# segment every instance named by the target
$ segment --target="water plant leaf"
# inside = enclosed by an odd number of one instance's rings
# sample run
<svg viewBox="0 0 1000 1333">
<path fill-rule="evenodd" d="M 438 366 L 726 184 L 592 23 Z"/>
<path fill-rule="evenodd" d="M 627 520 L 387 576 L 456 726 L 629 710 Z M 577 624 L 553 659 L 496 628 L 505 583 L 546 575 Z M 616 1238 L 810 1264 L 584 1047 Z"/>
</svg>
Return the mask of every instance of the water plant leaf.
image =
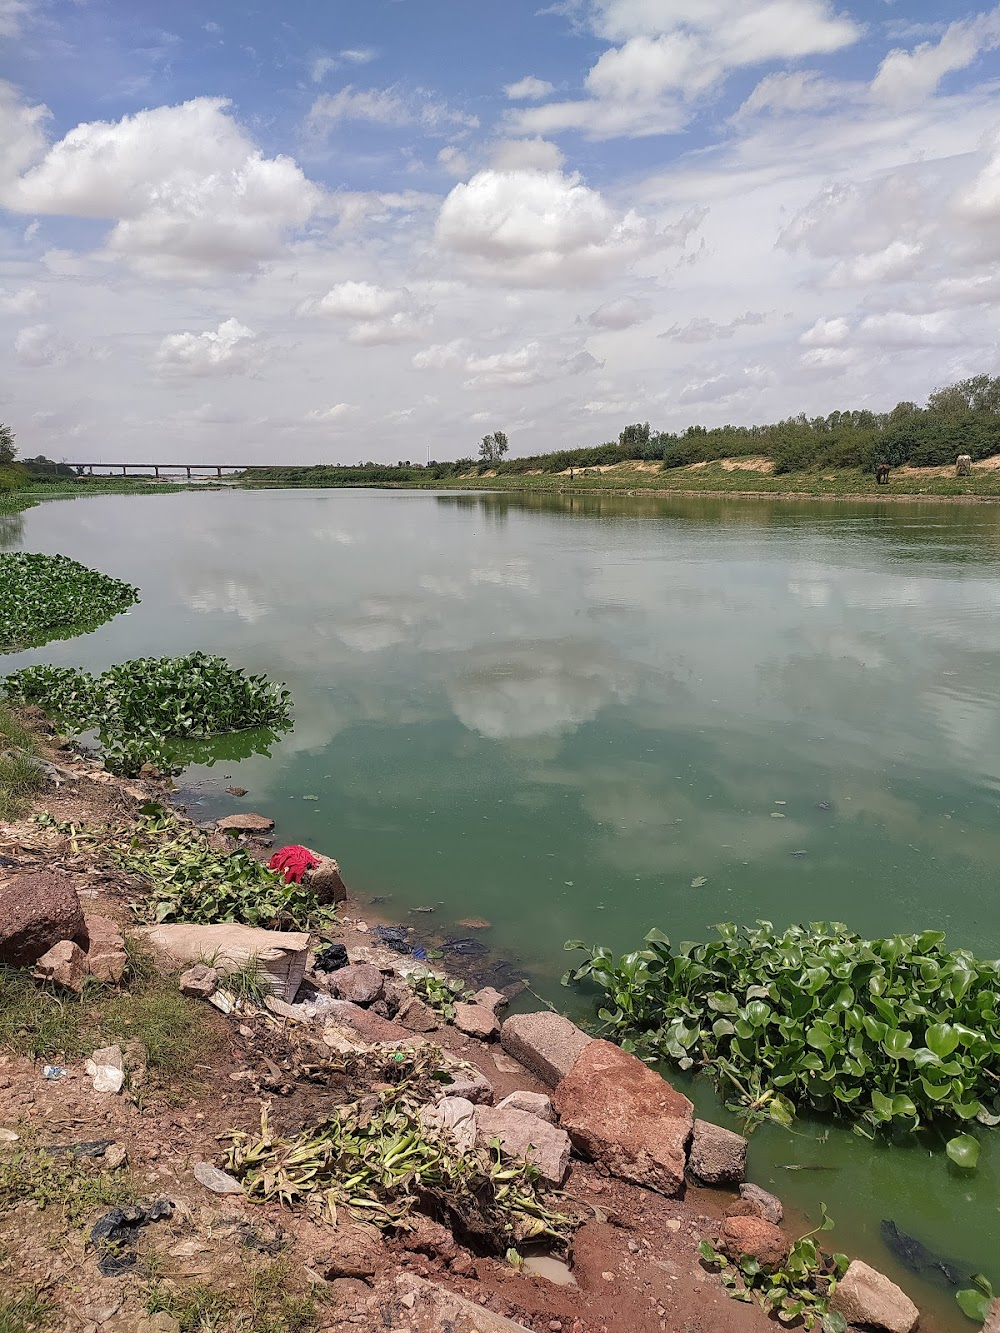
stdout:
<svg viewBox="0 0 1000 1333">
<path fill-rule="evenodd" d="M 977 1139 L 969 1135 L 958 1135 L 949 1140 L 946 1145 L 946 1151 L 949 1158 L 958 1166 L 964 1169 L 973 1170 L 977 1167 L 980 1153 L 980 1145 Z"/>
<path fill-rule="evenodd" d="M 956 1292 L 956 1300 L 963 1313 L 970 1319 L 979 1323 L 984 1323 L 989 1313 L 992 1297 L 975 1288 L 966 1288 Z"/>
</svg>

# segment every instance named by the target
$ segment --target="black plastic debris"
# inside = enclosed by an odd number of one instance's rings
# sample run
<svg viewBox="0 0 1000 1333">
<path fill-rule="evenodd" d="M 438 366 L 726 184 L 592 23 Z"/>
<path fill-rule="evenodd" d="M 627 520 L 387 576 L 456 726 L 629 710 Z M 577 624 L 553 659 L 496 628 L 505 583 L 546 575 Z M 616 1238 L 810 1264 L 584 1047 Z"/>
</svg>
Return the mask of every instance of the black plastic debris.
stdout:
<svg viewBox="0 0 1000 1333">
<path fill-rule="evenodd" d="M 446 940 L 441 946 L 442 951 L 458 954 L 464 956 L 480 956 L 489 952 L 488 946 L 477 940 L 469 937 Z"/>
<path fill-rule="evenodd" d="M 50 1155 L 60 1155 L 69 1154 L 76 1158 L 90 1157 L 99 1158 L 104 1156 L 108 1148 L 115 1143 L 115 1139 L 102 1139 L 91 1141 L 84 1141 L 67 1145 L 48 1145 L 43 1150 Z"/>
<path fill-rule="evenodd" d="M 20 862 L 12 858 L 4 856 L 0 856 L 0 868 L 8 869 L 11 868 L 17 868 L 20 864 Z"/>
<path fill-rule="evenodd" d="M 375 926 L 371 932 L 373 936 L 388 947 L 399 953 L 406 954 L 410 953 L 409 934 L 409 929 L 402 926 Z"/>
<path fill-rule="evenodd" d="M 173 1203 L 165 1198 L 148 1205 L 136 1204 L 111 1209 L 96 1222 L 90 1233 L 90 1242 L 95 1248 L 99 1273 L 107 1277 L 117 1276 L 132 1269 L 139 1259 L 135 1248 L 140 1228 L 148 1224 L 169 1218 L 173 1212 Z"/>
<path fill-rule="evenodd" d="M 345 945 L 341 943 L 331 943 L 323 948 L 315 957 L 314 968 L 315 972 L 331 973 L 348 965 L 349 961 L 347 950 Z"/>
</svg>

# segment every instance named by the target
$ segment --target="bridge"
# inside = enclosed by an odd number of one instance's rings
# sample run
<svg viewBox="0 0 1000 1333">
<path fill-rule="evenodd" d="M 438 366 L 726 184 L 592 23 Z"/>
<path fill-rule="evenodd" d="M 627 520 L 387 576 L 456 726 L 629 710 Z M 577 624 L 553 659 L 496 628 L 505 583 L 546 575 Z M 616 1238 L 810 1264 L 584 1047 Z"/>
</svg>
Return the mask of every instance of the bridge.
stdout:
<svg viewBox="0 0 1000 1333">
<path fill-rule="evenodd" d="M 220 479 L 225 474 L 248 472 L 265 465 L 235 465 L 160 463 L 124 463 L 77 462 L 51 463 L 53 470 L 71 469 L 78 475 L 98 475 L 147 476 L 151 474 L 155 477 L 185 475 L 190 481 L 194 474 L 213 474 Z M 41 465 L 32 461 L 32 466 L 37 467 Z"/>
</svg>

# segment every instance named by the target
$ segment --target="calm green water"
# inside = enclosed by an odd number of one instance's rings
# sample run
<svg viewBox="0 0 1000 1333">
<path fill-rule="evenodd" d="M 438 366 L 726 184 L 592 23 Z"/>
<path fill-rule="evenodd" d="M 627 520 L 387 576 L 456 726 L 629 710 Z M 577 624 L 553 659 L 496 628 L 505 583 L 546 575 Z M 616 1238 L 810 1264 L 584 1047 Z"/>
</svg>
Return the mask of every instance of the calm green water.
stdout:
<svg viewBox="0 0 1000 1333">
<path fill-rule="evenodd" d="M 953 944 L 1000 954 L 1000 511 L 989 506 L 864 505 L 289 490 L 94 498 L 45 505 L 2 523 L 0 542 L 66 554 L 142 586 L 143 604 L 91 636 L 6 660 L 12 667 L 42 660 L 98 668 L 127 657 L 208 649 L 288 682 L 296 701 L 296 729 L 265 755 L 188 772 L 203 814 L 218 812 L 227 784 L 250 788 L 244 807 L 275 815 L 281 842 L 307 842 L 338 857 L 350 886 L 402 921 L 461 935 L 453 923 L 471 913 L 494 922 L 486 938 L 562 1007 L 579 1001 L 558 987 L 567 936 L 632 947 L 654 923 L 677 939 L 702 937 L 715 921 L 840 919 L 867 935 L 942 927 Z M 751 1142 L 752 1176 L 813 1216 L 822 1198 L 838 1221 L 836 1242 L 899 1277 L 919 1302 L 961 1326 L 951 1298 L 895 1268 L 878 1235 L 881 1217 L 1000 1283 L 1000 1154 L 994 1133 L 975 1177 L 961 1177 L 940 1152 L 875 1146 L 806 1119 L 791 1132 L 765 1128 Z M 797 1163 L 837 1169 L 786 1172 Z"/>
</svg>

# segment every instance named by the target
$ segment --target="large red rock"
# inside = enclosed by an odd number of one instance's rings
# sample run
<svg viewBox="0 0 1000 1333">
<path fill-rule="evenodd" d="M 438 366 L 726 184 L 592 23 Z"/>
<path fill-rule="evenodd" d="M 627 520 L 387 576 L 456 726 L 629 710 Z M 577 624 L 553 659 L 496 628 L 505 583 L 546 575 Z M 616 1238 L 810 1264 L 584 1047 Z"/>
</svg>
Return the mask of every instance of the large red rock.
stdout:
<svg viewBox="0 0 1000 1333">
<path fill-rule="evenodd" d="M 82 940 L 86 939 L 84 916 L 72 879 L 59 870 L 41 870 L 19 874 L 0 891 L 0 964 L 18 967 L 32 966 L 54 945 L 62 941 Z"/>
<path fill-rule="evenodd" d="M 330 982 L 330 990 L 336 997 L 360 1005 L 372 1004 L 383 994 L 384 983 L 382 973 L 375 967 L 365 964 L 351 964 L 334 972 Z"/>
<path fill-rule="evenodd" d="M 89 973 L 101 982 L 117 984 L 122 978 L 127 968 L 128 958 L 123 938 L 116 923 L 108 918 L 98 915 L 85 915 L 85 922 L 87 962 Z"/>
<path fill-rule="evenodd" d="M 585 1155 L 603 1164 L 612 1174 L 672 1196 L 683 1190 L 687 1146 L 693 1129 L 693 1104 L 639 1059 L 604 1040 L 589 1041 L 553 1093 L 553 1104 L 574 1145 Z"/>
<path fill-rule="evenodd" d="M 789 1243 L 777 1226 L 757 1216 L 730 1216 L 723 1221 L 719 1235 L 720 1248 L 734 1261 L 745 1255 L 755 1258 L 764 1268 L 777 1269 L 789 1255 Z"/>
</svg>

